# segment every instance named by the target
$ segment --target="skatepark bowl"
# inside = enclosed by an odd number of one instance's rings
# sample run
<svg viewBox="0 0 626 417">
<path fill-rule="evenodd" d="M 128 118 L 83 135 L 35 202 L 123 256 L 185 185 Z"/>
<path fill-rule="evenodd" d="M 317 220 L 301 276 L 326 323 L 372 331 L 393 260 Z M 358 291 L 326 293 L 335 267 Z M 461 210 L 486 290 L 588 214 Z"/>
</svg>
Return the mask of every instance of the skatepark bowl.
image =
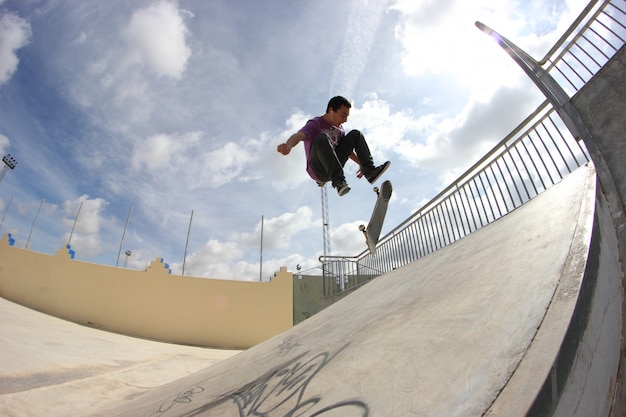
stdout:
<svg viewBox="0 0 626 417">
<path fill-rule="evenodd" d="M 360 274 L 376 277 L 300 323 L 261 329 L 265 312 L 257 324 L 247 315 L 239 318 L 241 334 L 231 335 L 226 328 L 222 337 L 242 337 L 233 343 L 246 349 L 207 349 L 202 341 L 177 344 L 147 340 L 148 335 L 124 331 L 138 338 L 106 331 L 78 316 L 71 322 L 47 314 L 52 306 L 60 311 L 69 302 L 71 279 L 22 260 L 45 257 L 11 246 L 9 235 L 0 244 L 0 416 L 309 416 L 577 416 L 626 416 L 624 384 L 624 285 L 626 166 L 625 108 L 626 92 L 625 12 L 623 0 L 593 1 L 549 55 L 559 56 L 540 61 L 572 98 L 560 103 L 549 99 L 478 163 L 409 219 L 381 238 L 376 258 L 365 254 L 324 259 L 324 272 L 342 285 Z M 566 71 L 560 65 L 589 30 L 622 40 L 578 85 L 568 84 Z M 179 281 L 198 292 L 198 280 L 170 276 L 155 261 L 147 273 L 174 294 Z M 121 327 L 133 317 L 116 317 L 126 307 L 119 301 L 103 309 L 100 318 Z M 168 326 L 169 335 L 182 339 L 206 329 L 183 329 L 192 316 Z M 227 284 L 212 299 L 213 314 L 230 309 Z M 73 271 L 81 264 L 62 251 L 50 262 Z M 297 280 L 283 269 L 263 291 L 285 291 L 284 277 Z M 110 286 L 124 281 L 126 294 L 133 292 L 127 277 L 117 282 L 110 272 Z M 234 287 L 236 292 L 250 291 L 248 284 Z M 139 287 L 152 289 L 140 279 Z"/>
</svg>

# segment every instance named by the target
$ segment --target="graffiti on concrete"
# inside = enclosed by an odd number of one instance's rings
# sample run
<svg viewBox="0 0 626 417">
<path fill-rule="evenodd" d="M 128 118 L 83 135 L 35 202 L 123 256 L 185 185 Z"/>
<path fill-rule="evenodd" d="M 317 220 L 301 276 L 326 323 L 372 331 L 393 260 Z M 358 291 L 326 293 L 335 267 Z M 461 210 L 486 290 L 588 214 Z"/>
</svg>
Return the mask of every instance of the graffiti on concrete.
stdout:
<svg viewBox="0 0 626 417">
<path fill-rule="evenodd" d="M 201 387 L 193 387 L 185 391 L 181 392 L 176 395 L 174 399 L 165 403 L 160 406 L 158 410 L 151 414 L 150 417 L 155 417 L 165 415 L 170 410 L 177 404 L 183 404 L 192 402 L 192 397 L 197 394 L 201 393 L 205 390 Z"/>
<path fill-rule="evenodd" d="M 150 417 L 183 416 L 232 415 L 242 416 L 289 417 L 301 416 L 316 417 L 346 416 L 353 417 L 368 417 L 369 409 L 366 403 L 360 400 L 351 399 L 329 404 L 324 403 L 322 396 L 306 392 L 309 385 L 322 370 L 340 353 L 350 344 L 346 344 L 333 353 L 327 351 L 316 354 L 305 352 L 270 370 L 260 377 L 238 389 L 222 395 L 215 400 L 203 403 L 202 394 L 205 390 L 201 385 L 176 394 L 175 398 L 164 403 Z M 284 340 L 282 349 L 289 350 L 295 346 L 293 340 Z M 193 407 L 189 410 L 190 404 L 199 404 Z"/>
<path fill-rule="evenodd" d="M 282 356 L 292 351 L 292 350 L 301 346 L 299 342 L 295 341 L 293 337 L 288 337 L 283 340 L 283 341 L 279 347 L 279 355 Z"/>
</svg>

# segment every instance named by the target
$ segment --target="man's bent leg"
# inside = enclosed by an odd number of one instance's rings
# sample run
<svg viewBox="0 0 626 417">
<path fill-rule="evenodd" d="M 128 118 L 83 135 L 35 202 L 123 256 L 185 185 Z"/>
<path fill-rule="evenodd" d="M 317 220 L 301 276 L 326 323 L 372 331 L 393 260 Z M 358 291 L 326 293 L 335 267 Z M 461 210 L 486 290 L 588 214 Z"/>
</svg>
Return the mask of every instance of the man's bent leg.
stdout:
<svg viewBox="0 0 626 417">
<path fill-rule="evenodd" d="M 345 165 L 350 155 L 354 151 L 359 159 L 361 166 L 361 170 L 364 174 L 370 172 L 374 169 L 374 162 L 368 145 L 364 137 L 360 131 L 356 130 L 352 130 L 341 139 L 336 149 L 337 155 L 342 165 Z"/>
<path fill-rule="evenodd" d="M 330 143 L 327 135 L 323 133 L 315 138 L 312 145 L 310 159 L 310 163 L 313 170 L 320 180 L 327 181 L 331 180 L 334 184 L 344 182 L 345 184 L 345 177 L 343 171 L 343 167 L 339 160 L 335 151 Z"/>
<path fill-rule="evenodd" d="M 377 167 L 374 163 L 369 147 L 363 135 L 357 130 L 352 130 L 341 140 L 336 149 L 338 157 L 343 167 L 353 150 L 359 159 L 361 167 L 361 172 L 370 183 L 373 183 L 377 181 L 390 165 L 389 161 Z"/>
</svg>

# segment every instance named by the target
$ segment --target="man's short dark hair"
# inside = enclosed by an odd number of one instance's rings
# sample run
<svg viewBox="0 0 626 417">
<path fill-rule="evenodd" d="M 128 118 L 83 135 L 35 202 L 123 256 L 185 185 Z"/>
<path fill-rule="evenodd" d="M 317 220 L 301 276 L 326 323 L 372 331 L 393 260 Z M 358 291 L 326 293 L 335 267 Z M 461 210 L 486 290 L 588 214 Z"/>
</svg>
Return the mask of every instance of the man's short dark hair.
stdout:
<svg viewBox="0 0 626 417">
<path fill-rule="evenodd" d="M 345 106 L 348 108 L 351 108 L 351 103 L 345 98 L 341 96 L 336 96 L 332 98 L 329 100 L 326 111 L 327 112 L 332 108 L 333 111 L 338 111 L 340 107 Z"/>
</svg>

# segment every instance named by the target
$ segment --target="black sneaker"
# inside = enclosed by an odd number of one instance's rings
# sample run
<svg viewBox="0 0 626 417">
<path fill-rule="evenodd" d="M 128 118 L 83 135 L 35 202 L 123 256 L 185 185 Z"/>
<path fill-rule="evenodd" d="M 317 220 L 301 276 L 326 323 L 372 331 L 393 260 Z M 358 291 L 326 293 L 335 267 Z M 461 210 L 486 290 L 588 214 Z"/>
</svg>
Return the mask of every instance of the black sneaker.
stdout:
<svg viewBox="0 0 626 417">
<path fill-rule="evenodd" d="M 369 173 L 365 175 L 366 178 L 370 184 L 373 184 L 380 178 L 390 165 L 390 161 L 388 161 L 383 164 L 373 169 Z"/>
<path fill-rule="evenodd" d="M 334 182 L 333 187 L 336 188 L 339 195 L 340 196 L 342 196 L 348 193 L 350 190 L 351 189 L 348 184 L 344 181 L 336 183 L 335 184 Z"/>
</svg>

